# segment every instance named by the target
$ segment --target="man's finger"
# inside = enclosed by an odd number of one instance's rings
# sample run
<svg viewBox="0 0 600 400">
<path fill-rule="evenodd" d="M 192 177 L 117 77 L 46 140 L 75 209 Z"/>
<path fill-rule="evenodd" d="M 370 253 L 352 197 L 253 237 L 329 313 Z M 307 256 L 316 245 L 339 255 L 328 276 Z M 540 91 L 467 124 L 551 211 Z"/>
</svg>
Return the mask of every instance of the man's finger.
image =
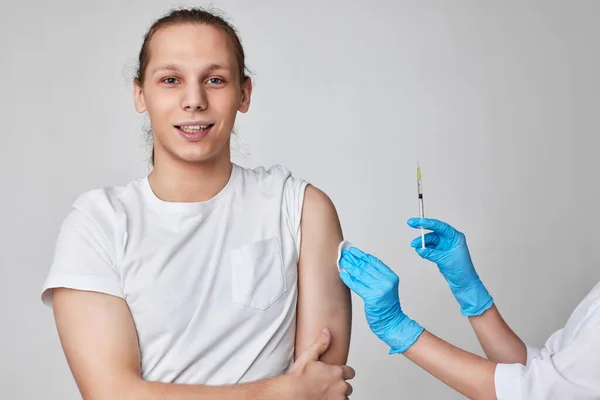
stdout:
<svg viewBox="0 0 600 400">
<path fill-rule="evenodd" d="M 355 370 L 352 368 L 346 365 L 342 365 L 341 368 L 342 368 L 343 376 L 344 380 L 349 380 L 354 378 L 355 376 Z"/>
<path fill-rule="evenodd" d="M 320 334 L 313 344 L 308 347 L 301 355 L 297 361 L 304 361 L 302 362 L 311 361 L 318 361 L 319 357 L 327 350 L 330 344 L 331 340 L 331 334 L 328 328 L 323 328 Z"/>
<path fill-rule="evenodd" d="M 345 395 L 348 396 L 350 396 L 353 392 L 353 388 L 351 384 L 347 383 L 346 382 L 347 387 Z"/>
</svg>

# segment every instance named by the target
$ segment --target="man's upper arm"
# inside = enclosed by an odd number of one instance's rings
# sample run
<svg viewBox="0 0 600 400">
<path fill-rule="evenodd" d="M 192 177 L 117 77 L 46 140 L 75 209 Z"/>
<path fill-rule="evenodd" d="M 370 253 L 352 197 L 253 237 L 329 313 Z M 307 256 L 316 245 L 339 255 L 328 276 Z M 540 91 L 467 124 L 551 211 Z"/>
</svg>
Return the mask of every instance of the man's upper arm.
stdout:
<svg viewBox="0 0 600 400">
<path fill-rule="evenodd" d="M 130 384 L 137 380 L 141 380 L 139 347 L 134 323 L 126 302 L 121 298 L 103 293 L 62 288 L 54 288 L 53 293 L 53 310 L 60 340 L 72 373 L 84 399 L 95 399 L 114 398 L 117 393 L 122 398 Z"/>
<path fill-rule="evenodd" d="M 345 364 L 348 356 L 351 326 L 351 298 L 349 290 L 340 278 L 336 263 L 338 246 L 343 238 L 338 216 L 334 206 L 328 196 L 309 184 L 306 189 L 301 218 L 301 242 L 298 269 L 298 295 L 296 349 L 296 359 L 303 350 L 313 342 L 323 327 L 328 327 L 332 335 L 331 347 L 319 358 L 324 362 L 331 364 Z"/>
</svg>

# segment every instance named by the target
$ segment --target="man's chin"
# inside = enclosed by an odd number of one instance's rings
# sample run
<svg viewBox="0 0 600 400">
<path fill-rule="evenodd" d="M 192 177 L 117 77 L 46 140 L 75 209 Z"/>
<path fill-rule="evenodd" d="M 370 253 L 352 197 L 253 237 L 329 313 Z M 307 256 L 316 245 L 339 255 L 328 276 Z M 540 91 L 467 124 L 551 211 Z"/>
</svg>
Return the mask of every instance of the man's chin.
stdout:
<svg viewBox="0 0 600 400">
<path fill-rule="evenodd" d="M 173 155 L 181 162 L 192 164 L 209 164 L 217 162 L 222 159 L 225 158 L 229 159 L 229 154 L 224 154 L 226 149 L 216 149 L 212 146 L 202 146 L 202 148 L 186 149 Z"/>
<path fill-rule="evenodd" d="M 190 142 L 182 143 L 177 141 L 166 146 L 162 146 L 158 143 L 155 143 L 155 160 L 160 161 L 162 159 L 169 160 L 176 163 L 195 164 L 200 164 L 213 163 L 223 159 L 230 160 L 230 150 L 229 139 L 223 142 L 214 140 L 216 138 L 207 138 L 204 140 L 194 143 Z"/>
</svg>

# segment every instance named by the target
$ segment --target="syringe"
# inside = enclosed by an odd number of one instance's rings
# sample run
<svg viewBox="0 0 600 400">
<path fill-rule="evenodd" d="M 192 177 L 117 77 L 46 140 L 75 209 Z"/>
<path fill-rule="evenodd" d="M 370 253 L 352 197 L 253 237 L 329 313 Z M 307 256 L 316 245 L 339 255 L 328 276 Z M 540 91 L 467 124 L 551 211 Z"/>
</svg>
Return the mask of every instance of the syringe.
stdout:
<svg viewBox="0 0 600 400">
<path fill-rule="evenodd" d="M 422 183 L 422 179 L 420 167 L 419 163 L 418 161 L 417 172 L 417 180 L 418 194 L 419 204 L 420 218 L 424 218 L 424 205 L 423 200 Z M 421 230 L 422 248 L 425 248 L 424 228 L 422 227 L 419 229 Z"/>
</svg>

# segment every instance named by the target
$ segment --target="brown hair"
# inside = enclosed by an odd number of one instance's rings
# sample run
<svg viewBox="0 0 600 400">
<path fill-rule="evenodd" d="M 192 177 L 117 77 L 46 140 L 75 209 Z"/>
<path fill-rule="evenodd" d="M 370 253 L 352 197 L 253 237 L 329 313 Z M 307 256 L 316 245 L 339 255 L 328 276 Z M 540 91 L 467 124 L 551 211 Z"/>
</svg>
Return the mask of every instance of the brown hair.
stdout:
<svg viewBox="0 0 600 400">
<path fill-rule="evenodd" d="M 241 41 L 234 27 L 225 20 L 224 18 L 200 8 L 188 8 L 186 9 L 176 9 L 171 11 L 167 14 L 154 22 L 144 37 L 143 42 L 138 59 L 139 64 L 135 79 L 140 86 L 143 84 L 145 77 L 145 72 L 150 59 L 150 44 L 151 40 L 157 31 L 166 27 L 181 24 L 209 25 L 221 30 L 226 35 L 235 57 L 237 64 L 240 83 L 243 83 L 247 76 L 246 74 L 247 70 L 245 63 L 245 55 Z"/>
<path fill-rule="evenodd" d="M 144 37 L 141 49 L 138 58 L 138 68 L 134 79 L 140 87 L 144 84 L 145 74 L 150 58 L 150 43 L 156 32 L 162 28 L 180 24 L 184 24 L 209 25 L 221 30 L 226 35 L 237 64 L 238 74 L 241 85 L 248 77 L 247 72 L 248 70 L 245 64 L 245 55 L 241 41 L 234 27 L 230 24 L 222 17 L 200 8 L 187 8 L 183 9 L 175 9 L 170 12 L 153 23 Z M 154 148 L 152 151 L 151 163 L 154 164 Z"/>
</svg>

